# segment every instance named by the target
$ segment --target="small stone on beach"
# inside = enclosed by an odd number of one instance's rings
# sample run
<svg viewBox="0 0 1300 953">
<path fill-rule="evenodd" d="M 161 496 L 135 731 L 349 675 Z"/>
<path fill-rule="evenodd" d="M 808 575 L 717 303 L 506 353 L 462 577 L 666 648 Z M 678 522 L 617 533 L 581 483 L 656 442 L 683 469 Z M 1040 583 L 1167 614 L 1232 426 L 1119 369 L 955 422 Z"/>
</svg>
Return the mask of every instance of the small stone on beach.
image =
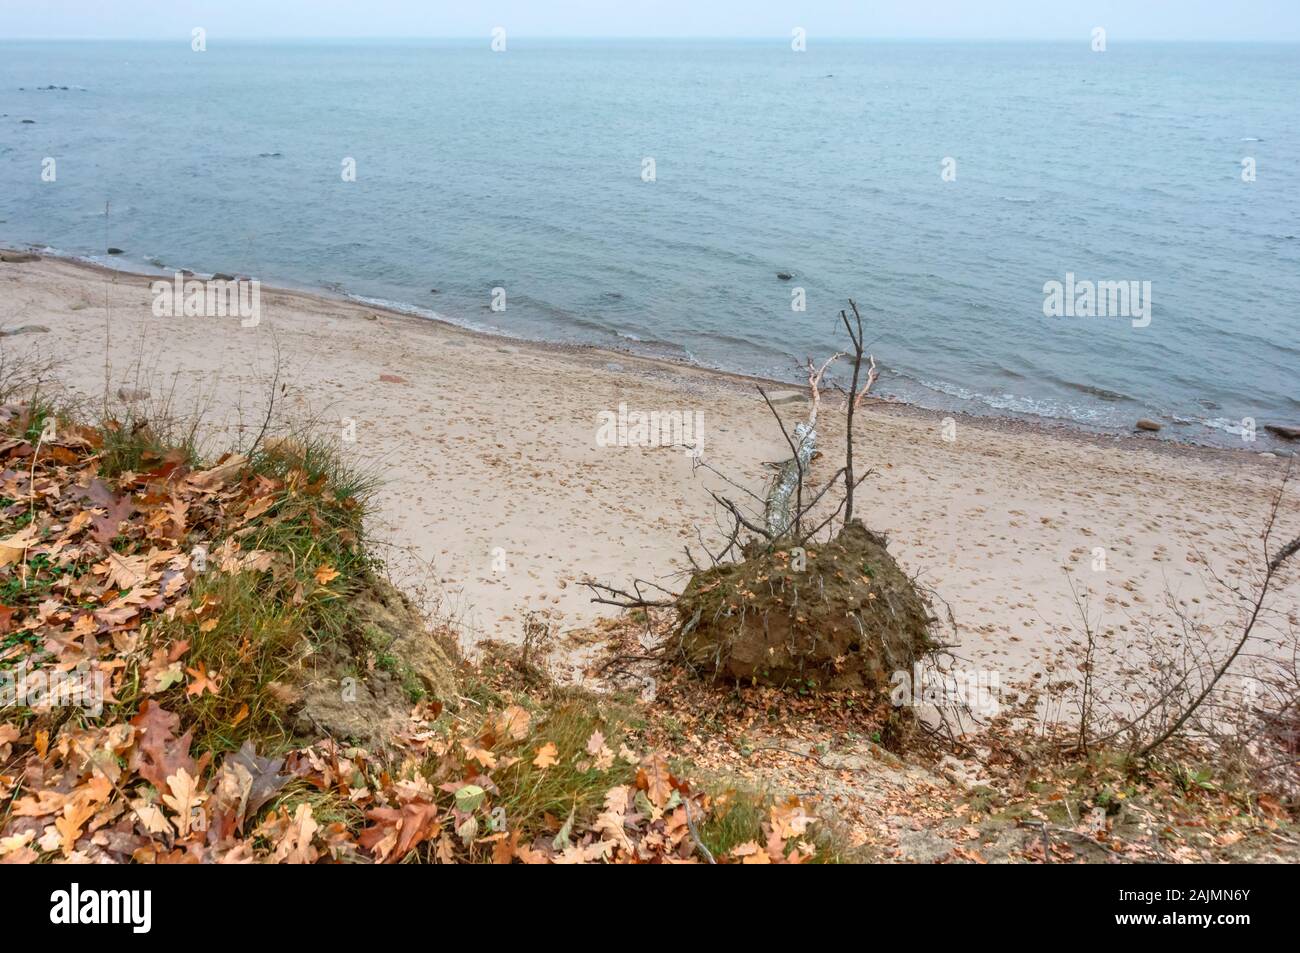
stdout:
<svg viewBox="0 0 1300 953">
<path fill-rule="evenodd" d="M 1142 418 L 1137 421 L 1135 425 L 1136 429 L 1145 431 L 1154 432 L 1161 430 L 1163 425 L 1156 421 L 1146 418 Z"/>
</svg>

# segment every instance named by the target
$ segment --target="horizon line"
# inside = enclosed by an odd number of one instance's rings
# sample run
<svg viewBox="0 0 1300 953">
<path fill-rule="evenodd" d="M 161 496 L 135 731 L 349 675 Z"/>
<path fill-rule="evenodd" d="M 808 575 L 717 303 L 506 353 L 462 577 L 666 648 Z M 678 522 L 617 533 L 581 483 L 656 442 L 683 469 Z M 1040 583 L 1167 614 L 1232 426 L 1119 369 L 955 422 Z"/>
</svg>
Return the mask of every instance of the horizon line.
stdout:
<svg viewBox="0 0 1300 953">
<path fill-rule="evenodd" d="M 507 34 L 510 41 L 627 41 L 768 42 L 786 44 L 790 38 L 783 34 L 724 35 Z M 827 43 L 848 42 L 939 42 L 966 43 L 1079 43 L 1086 46 L 1090 39 L 1087 34 L 1049 37 L 965 36 L 926 35 L 922 36 L 824 36 L 809 31 L 809 42 Z M 216 34 L 219 39 L 236 42 L 317 41 L 362 42 L 486 41 L 491 39 L 491 32 L 475 34 L 405 36 L 381 34 L 353 36 L 284 34 L 277 35 Z M 0 42 L 188 42 L 190 33 L 178 33 L 174 35 L 122 36 L 52 36 L 46 35 L 0 36 Z M 1137 43 L 1299 45 L 1300 39 L 1246 38 L 1167 38 L 1140 36 L 1107 40 L 1112 46 Z"/>
</svg>

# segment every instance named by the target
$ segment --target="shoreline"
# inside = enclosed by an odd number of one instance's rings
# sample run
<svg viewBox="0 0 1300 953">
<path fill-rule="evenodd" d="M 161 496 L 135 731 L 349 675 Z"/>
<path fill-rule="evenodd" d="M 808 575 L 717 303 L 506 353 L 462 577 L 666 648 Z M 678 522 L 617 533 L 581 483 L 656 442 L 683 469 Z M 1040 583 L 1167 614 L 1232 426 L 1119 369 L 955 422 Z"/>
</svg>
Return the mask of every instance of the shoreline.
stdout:
<svg viewBox="0 0 1300 953">
<path fill-rule="evenodd" d="M 1295 449 L 1287 440 L 1269 434 L 1261 423 L 1254 445 L 1232 446 L 1137 430 L 1122 431 L 1090 426 L 1084 422 L 1015 411 L 942 410 L 902 399 L 874 396 L 867 399 L 877 408 L 889 407 L 939 420 L 952 416 L 967 425 L 1016 432 L 1034 432 L 1099 444 L 1165 449 L 1176 454 L 1199 453 L 1292 456 Z M 287 281 L 281 284 L 262 283 L 266 294 L 290 294 L 360 305 L 399 319 L 429 322 L 476 337 L 556 353 L 588 353 L 616 360 L 631 360 L 667 368 L 686 368 L 733 382 L 808 393 L 806 384 L 724 369 L 685 359 L 642 354 L 630 348 L 526 338 L 467 326 L 433 309 L 403 302 L 383 301 L 342 290 Z M 37 243 L 22 243 L 22 249 L 54 261 L 65 262 L 102 274 L 154 281 L 188 271 L 198 280 L 209 280 L 215 273 L 180 267 L 167 270 L 158 265 L 156 272 L 140 271 L 138 262 L 130 261 L 130 267 L 117 267 L 92 257 L 65 252 Z"/>
</svg>

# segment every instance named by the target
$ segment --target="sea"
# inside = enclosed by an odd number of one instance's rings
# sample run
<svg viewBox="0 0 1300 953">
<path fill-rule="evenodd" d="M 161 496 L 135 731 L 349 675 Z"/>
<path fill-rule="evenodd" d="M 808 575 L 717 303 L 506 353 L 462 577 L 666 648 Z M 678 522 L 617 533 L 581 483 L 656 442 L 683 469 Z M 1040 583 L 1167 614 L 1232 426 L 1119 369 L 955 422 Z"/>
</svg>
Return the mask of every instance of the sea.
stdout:
<svg viewBox="0 0 1300 953">
<path fill-rule="evenodd" d="M 796 382 L 805 363 L 847 348 L 839 313 L 853 298 L 867 322 L 867 343 L 881 365 L 880 395 L 938 410 L 1024 416 L 1105 432 L 1127 432 L 1144 416 L 1162 423 L 1161 437 L 1252 449 L 1270 446 L 1265 424 L 1300 425 L 1300 46 L 1279 44 L 1073 43 L 917 42 L 749 40 L 510 40 L 504 51 L 478 40 L 237 42 L 181 36 L 174 41 L 0 41 L 0 241 L 138 271 L 246 274 L 273 284 L 345 294 L 499 335 L 617 349 Z M 1096 308 L 1051 308 L 1051 284 L 1101 287 Z"/>
</svg>

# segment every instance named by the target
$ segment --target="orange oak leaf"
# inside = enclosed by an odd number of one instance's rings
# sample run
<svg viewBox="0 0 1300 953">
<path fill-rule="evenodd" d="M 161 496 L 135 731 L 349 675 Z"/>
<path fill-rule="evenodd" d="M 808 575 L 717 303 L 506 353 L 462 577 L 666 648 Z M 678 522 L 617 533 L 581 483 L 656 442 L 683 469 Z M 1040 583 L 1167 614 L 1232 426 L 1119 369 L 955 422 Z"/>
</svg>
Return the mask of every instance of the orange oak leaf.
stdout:
<svg viewBox="0 0 1300 953">
<path fill-rule="evenodd" d="M 544 770 L 556 764 L 558 759 L 558 749 L 554 742 L 549 742 L 536 749 L 536 755 L 532 763 L 537 768 Z"/>
<path fill-rule="evenodd" d="M 205 690 L 215 696 L 219 694 L 220 683 L 221 679 L 220 674 L 216 672 L 208 673 L 205 663 L 199 661 L 197 669 L 187 667 L 186 671 L 193 679 L 186 689 L 187 696 L 202 696 Z"/>
<path fill-rule="evenodd" d="M 651 803 L 658 808 L 664 808 L 672 794 L 672 779 L 666 759 L 660 754 L 656 753 L 648 756 L 644 759 L 638 772 L 637 783 L 638 787 L 644 790 Z"/>
</svg>

